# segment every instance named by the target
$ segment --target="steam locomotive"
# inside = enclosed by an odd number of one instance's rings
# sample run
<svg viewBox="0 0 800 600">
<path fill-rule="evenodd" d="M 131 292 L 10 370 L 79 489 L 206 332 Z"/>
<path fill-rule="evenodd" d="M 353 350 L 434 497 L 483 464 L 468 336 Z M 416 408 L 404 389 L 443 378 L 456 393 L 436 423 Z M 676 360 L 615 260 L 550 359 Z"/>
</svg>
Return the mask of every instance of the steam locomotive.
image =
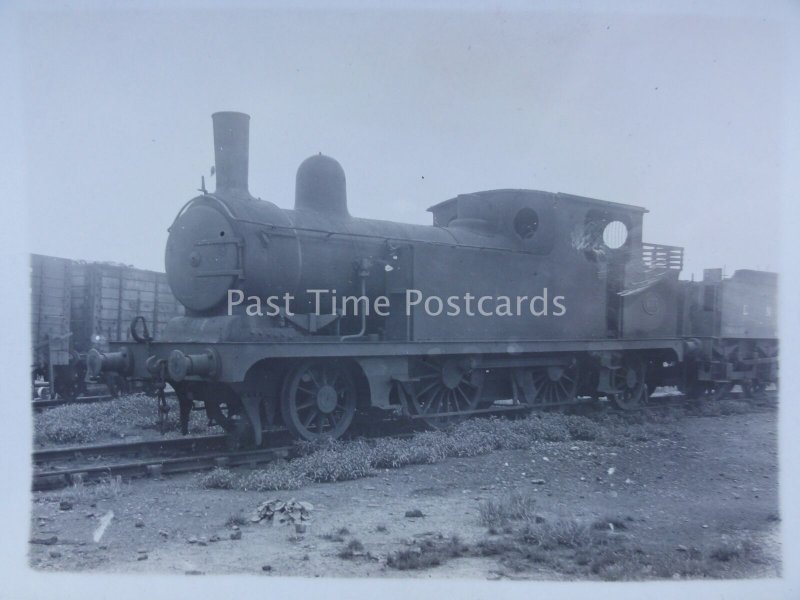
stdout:
<svg viewBox="0 0 800 600">
<path fill-rule="evenodd" d="M 720 270 L 708 270 L 700 282 L 682 281 L 683 248 L 644 242 L 641 235 L 645 208 L 561 193 L 508 189 L 462 194 L 431 207 L 432 227 L 358 218 L 348 212 L 344 171 L 336 160 L 320 154 L 306 159 L 297 171 L 294 209 L 283 209 L 248 192 L 249 115 L 224 111 L 213 115 L 217 191 L 202 193 L 185 204 L 170 227 L 165 259 L 168 283 L 186 314 L 170 320 L 157 341 L 148 334 L 143 317 L 130 325 L 135 342 L 113 344 L 110 352 L 91 351 L 88 362 L 91 373 L 112 372 L 176 389 L 184 432 L 193 403 L 202 402 L 210 418 L 227 430 L 260 445 L 264 426 L 282 423 L 296 438 L 341 437 L 358 416 L 404 415 L 439 428 L 470 415 L 493 411 L 560 406 L 605 397 L 623 410 L 637 408 L 656 386 L 675 385 L 692 395 L 720 395 L 737 383 L 752 394 L 777 381 L 776 274 L 741 270 L 724 279 Z M 363 309 L 346 311 L 336 298 L 347 297 Z M 269 299 L 269 311 L 253 305 Z"/>
</svg>

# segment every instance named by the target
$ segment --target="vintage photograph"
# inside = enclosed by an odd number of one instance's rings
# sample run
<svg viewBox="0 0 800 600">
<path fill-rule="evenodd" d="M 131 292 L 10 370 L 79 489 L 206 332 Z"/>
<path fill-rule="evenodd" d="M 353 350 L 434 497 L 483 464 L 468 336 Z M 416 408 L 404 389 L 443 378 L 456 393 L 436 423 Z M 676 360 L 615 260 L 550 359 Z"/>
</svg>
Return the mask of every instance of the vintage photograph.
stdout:
<svg viewBox="0 0 800 600">
<path fill-rule="evenodd" d="M 166 587 L 225 577 L 219 585 L 298 586 L 309 580 L 447 581 L 528 596 L 546 582 L 658 584 L 717 582 L 787 598 L 786 473 L 779 432 L 786 421 L 784 259 L 781 243 L 791 82 L 790 55 L 798 10 L 790 4 L 639 4 L 297 5 L 264 4 L 16 6 L 13 15 L 26 236 L 18 327 L 26 335 L 18 403 L 31 426 L 15 435 L 24 474 L 25 577 L 43 589 L 66 573 L 91 586 L 106 576 L 133 575 L 130 586 L 167 574 Z"/>
</svg>

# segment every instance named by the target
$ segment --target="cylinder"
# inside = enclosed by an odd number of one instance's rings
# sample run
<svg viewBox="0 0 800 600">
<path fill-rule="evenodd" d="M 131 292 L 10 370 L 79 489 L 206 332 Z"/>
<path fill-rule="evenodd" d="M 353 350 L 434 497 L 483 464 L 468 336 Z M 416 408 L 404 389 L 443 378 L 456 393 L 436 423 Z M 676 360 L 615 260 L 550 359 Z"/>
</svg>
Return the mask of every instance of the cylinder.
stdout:
<svg viewBox="0 0 800 600">
<path fill-rule="evenodd" d="M 215 153 L 216 188 L 217 192 L 235 193 L 241 195 L 248 195 L 249 129 L 249 115 L 238 112 L 217 112 L 212 115 Z"/>
</svg>

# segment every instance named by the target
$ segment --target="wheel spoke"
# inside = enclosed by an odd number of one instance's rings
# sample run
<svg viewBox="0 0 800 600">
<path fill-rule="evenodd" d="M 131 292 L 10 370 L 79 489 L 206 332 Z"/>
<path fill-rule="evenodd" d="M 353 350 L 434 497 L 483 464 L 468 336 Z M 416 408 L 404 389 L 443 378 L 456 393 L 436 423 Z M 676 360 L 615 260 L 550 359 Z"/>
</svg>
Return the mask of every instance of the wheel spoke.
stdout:
<svg viewBox="0 0 800 600">
<path fill-rule="evenodd" d="M 440 384 L 438 380 L 427 386 L 417 394 L 420 398 L 424 397 L 427 393 L 427 392 L 436 387 Z"/>
<path fill-rule="evenodd" d="M 469 397 L 467 395 L 461 388 L 462 387 L 457 387 L 456 389 L 458 393 L 460 393 L 467 405 L 468 406 L 470 401 Z"/>
<path fill-rule="evenodd" d="M 441 412 L 441 396 L 443 395 L 443 391 L 440 387 L 434 395 L 430 404 L 427 411 L 429 414 L 433 414 Z"/>
<path fill-rule="evenodd" d="M 303 422 L 303 426 L 307 429 L 309 428 L 316 415 L 318 414 L 316 410 L 311 410 L 307 418 Z"/>
</svg>

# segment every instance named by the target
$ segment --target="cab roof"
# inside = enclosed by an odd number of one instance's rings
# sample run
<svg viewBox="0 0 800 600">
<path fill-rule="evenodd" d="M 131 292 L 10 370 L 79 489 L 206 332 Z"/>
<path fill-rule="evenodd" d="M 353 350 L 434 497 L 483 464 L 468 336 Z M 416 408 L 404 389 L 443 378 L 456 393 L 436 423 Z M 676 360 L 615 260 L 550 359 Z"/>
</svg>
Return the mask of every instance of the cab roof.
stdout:
<svg viewBox="0 0 800 600">
<path fill-rule="evenodd" d="M 517 193 L 540 195 L 550 195 L 559 200 L 564 200 L 568 202 L 577 202 L 606 207 L 645 213 L 650 212 L 646 208 L 638 206 L 592 198 L 559 192 L 553 193 L 536 190 L 522 189 L 496 189 L 463 194 L 436 204 L 426 209 L 429 213 L 445 207 L 457 201 L 459 197 L 468 196 L 482 196 L 487 197 Z"/>
</svg>

